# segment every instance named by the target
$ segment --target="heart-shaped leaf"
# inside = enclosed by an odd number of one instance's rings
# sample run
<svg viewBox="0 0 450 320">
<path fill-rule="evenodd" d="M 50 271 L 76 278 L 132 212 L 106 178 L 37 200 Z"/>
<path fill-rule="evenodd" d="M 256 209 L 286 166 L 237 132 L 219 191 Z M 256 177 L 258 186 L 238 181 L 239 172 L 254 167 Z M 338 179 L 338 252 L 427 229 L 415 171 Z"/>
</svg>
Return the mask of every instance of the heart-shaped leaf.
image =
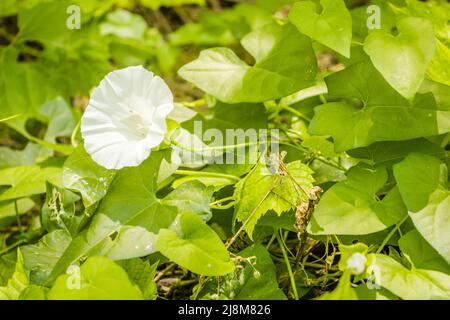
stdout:
<svg viewBox="0 0 450 320">
<path fill-rule="evenodd" d="M 418 90 L 424 78 L 427 66 L 433 57 L 435 49 L 435 41 L 432 23 L 425 19 L 413 17 L 400 19 L 397 23 L 398 35 L 395 36 L 382 30 L 377 30 L 371 31 L 365 41 L 364 48 L 365 52 L 370 56 L 374 65 L 381 73 L 391 86 L 395 88 L 401 95 L 407 98 L 413 98 L 415 94 Z"/>
<path fill-rule="evenodd" d="M 316 63 L 310 40 L 298 32 L 294 26 L 290 24 L 282 26 L 275 24 L 269 24 L 261 29 L 253 31 L 242 40 L 242 44 L 246 50 L 252 54 L 256 61 L 255 65 L 251 66 L 245 63 L 230 48 L 215 48 L 202 51 L 198 59 L 182 67 L 179 71 L 179 75 L 220 100 L 227 103 L 250 102 L 261 102 L 276 99 L 289 95 L 314 84 L 316 72 Z M 291 59 L 294 55 L 298 59 Z"/>
<path fill-rule="evenodd" d="M 325 79 L 328 87 L 330 100 L 344 100 L 337 102 L 330 102 L 315 108 L 315 115 L 309 127 L 309 133 L 317 135 L 331 135 L 334 139 L 336 151 L 343 151 L 354 148 L 367 146 L 378 141 L 396 141 L 440 134 L 450 131 L 450 107 L 445 103 L 441 103 L 432 93 L 418 94 L 413 103 L 410 103 L 395 91 L 382 77 L 369 61 L 365 61 L 353 65 L 342 71 L 332 74 Z M 361 101 L 355 102 L 355 98 Z"/>
<path fill-rule="evenodd" d="M 352 36 L 352 21 L 351 16 L 343 0 L 321 0 L 320 2 L 322 9 L 321 13 L 318 13 L 316 3 L 309 1 L 301 1 L 295 3 L 289 14 L 289 20 L 297 27 L 299 31 L 317 41 L 327 46 L 348 58 L 350 57 L 350 51 Z"/>
<path fill-rule="evenodd" d="M 334 185 L 324 194 L 315 211 L 307 230 L 313 234 L 325 234 L 358 235 L 374 233 L 383 230 L 401 220 L 406 214 L 406 210 L 404 207 L 397 188 L 393 189 L 386 194 L 382 200 L 377 199 L 377 194 L 387 181 L 388 177 L 386 167 L 376 167 L 372 168 L 364 165 L 360 165 L 351 169 L 347 174 L 347 179 Z"/>
</svg>

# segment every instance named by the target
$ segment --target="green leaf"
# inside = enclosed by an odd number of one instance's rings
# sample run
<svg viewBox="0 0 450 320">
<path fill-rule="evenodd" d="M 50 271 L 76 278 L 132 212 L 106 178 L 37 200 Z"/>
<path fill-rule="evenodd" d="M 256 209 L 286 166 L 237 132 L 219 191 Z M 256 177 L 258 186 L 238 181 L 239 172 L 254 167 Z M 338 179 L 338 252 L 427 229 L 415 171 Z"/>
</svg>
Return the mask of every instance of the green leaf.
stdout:
<svg viewBox="0 0 450 320">
<path fill-rule="evenodd" d="M 436 51 L 434 56 L 430 63 L 428 64 L 426 72 L 427 76 L 434 81 L 450 86 L 450 48 L 442 43 L 440 40 L 436 39 Z"/>
<path fill-rule="evenodd" d="M 131 300 L 142 300 L 143 296 L 137 285 L 132 284 L 126 272 L 119 266 L 115 263 L 104 257 L 91 257 L 83 264 L 79 270 L 79 274 L 75 273 L 70 275 L 62 275 L 57 279 L 48 294 L 48 300 L 120 300 L 124 299 Z M 80 287 L 69 288 L 68 285 L 72 277 L 76 277 L 80 276 Z"/>
<path fill-rule="evenodd" d="M 211 187 L 207 187 L 199 181 L 191 181 L 182 184 L 162 200 L 162 204 L 165 205 L 177 207 L 180 212 L 194 212 L 201 217 L 204 221 L 208 221 L 212 216 L 210 205 L 214 189 Z"/>
<path fill-rule="evenodd" d="M 115 171 L 108 170 L 95 163 L 87 153 L 81 144 L 67 159 L 64 164 L 62 172 L 62 179 L 65 188 L 78 192 L 82 195 L 84 205 L 88 207 L 92 206 L 99 201 L 105 196 L 112 181 L 115 175 Z"/>
<path fill-rule="evenodd" d="M 16 150 L 6 147 L 0 147 L 0 169 L 11 167 L 27 165 L 33 165 L 37 160 L 39 156 L 42 147 L 37 144 L 32 143 L 28 143 L 23 150 Z"/>
<path fill-rule="evenodd" d="M 51 167 L 41 168 L 37 166 L 20 166 L 1 170 L 0 171 L 0 185 L 12 186 L 0 195 L 0 201 L 16 199 L 38 194 L 45 193 L 46 191 L 46 181 L 56 185 L 61 185 L 61 169 L 56 167 Z"/>
<path fill-rule="evenodd" d="M 13 250 L 8 253 L 4 254 L 0 257 L 0 286 L 5 286 L 14 273 L 17 259 L 16 258 L 16 251 Z M 5 237 L 1 237 L 3 238 L 2 241 Z"/>
<path fill-rule="evenodd" d="M 358 300 L 357 294 L 354 288 L 352 288 L 350 279 L 351 275 L 350 268 L 343 273 L 340 279 L 337 288 L 332 291 L 324 294 L 317 299 L 319 300 Z"/>
<path fill-rule="evenodd" d="M 56 99 L 48 101 L 40 107 L 40 113 L 45 116 L 48 120 L 49 124 L 46 131 L 44 139 L 51 142 L 56 143 L 56 137 L 70 137 L 76 125 L 75 119 L 70 107 L 65 100 L 61 97 L 57 97 Z"/>
<path fill-rule="evenodd" d="M 383 30 L 375 30 L 371 31 L 365 41 L 364 48 L 365 52 L 370 56 L 373 63 L 389 83 L 393 87 L 402 95 L 407 98 L 413 98 L 415 94 L 418 90 L 424 78 L 427 66 L 433 57 L 435 49 L 435 41 L 432 23 L 425 19 L 414 17 L 408 17 L 399 20 L 397 23 L 398 35 L 395 36 Z"/>
<path fill-rule="evenodd" d="M 93 255 L 102 255 L 106 256 L 112 260 L 117 260 L 128 259 L 145 256 L 155 252 L 155 244 L 157 237 L 157 235 L 139 226 L 121 226 L 120 223 L 113 221 L 103 214 L 98 214 L 92 221 L 87 237 L 95 240 L 98 236 L 100 238 L 105 236 L 105 231 L 112 230 L 116 232 L 105 238 L 93 251 L 88 254 Z"/>
<path fill-rule="evenodd" d="M 336 184 L 326 191 L 314 212 L 314 214 L 308 227 L 310 233 L 318 235 L 319 234 L 362 235 L 381 231 L 396 223 L 406 216 L 406 211 L 397 188 L 391 189 L 381 201 L 376 194 L 384 187 L 388 177 L 387 171 L 385 167 L 371 167 L 364 165 L 360 165 L 350 169 L 347 175 L 347 179 Z"/>
<path fill-rule="evenodd" d="M 205 0 L 141 0 L 142 5 L 146 6 L 154 10 L 158 9 L 163 6 L 165 7 L 178 6 L 188 4 L 206 5 L 205 4 Z"/>
<path fill-rule="evenodd" d="M 16 48 L 11 46 L 0 52 L 0 93 L 1 91 L 0 100 L 2 107 L 0 110 L 0 118 L 8 117 L 19 113 L 20 117 L 7 121 L 8 126 L 14 124 L 16 128 L 24 125 L 27 118 L 32 117 L 39 119 L 46 120 L 39 112 L 39 107 L 45 102 L 58 96 L 58 89 L 50 82 L 41 66 L 33 63 L 28 63 L 18 62 L 20 51 Z"/>
<path fill-rule="evenodd" d="M 301 32 L 315 40 L 327 46 L 348 58 L 350 57 L 350 51 L 352 36 L 352 18 L 343 0 L 320 0 L 321 12 L 318 12 L 318 8 L 315 2 L 307 1 L 296 2 L 289 13 L 289 19 Z"/>
<path fill-rule="evenodd" d="M 219 279 L 209 278 L 205 284 L 204 288 L 200 294 L 201 299 L 214 299 L 249 300 L 286 300 L 286 296 L 279 287 L 276 277 L 276 269 L 269 253 L 262 245 L 253 245 L 238 253 L 238 256 L 242 258 L 241 268 L 236 268 L 235 272 L 227 275 Z"/>
<path fill-rule="evenodd" d="M 19 300 L 47 300 L 47 293 L 49 289 L 45 287 L 35 285 L 31 285 L 27 287 L 20 293 Z"/>
<path fill-rule="evenodd" d="M 442 257 L 420 234 L 417 230 L 412 230 L 403 236 L 399 239 L 398 243 L 403 254 L 407 256 L 411 261 L 415 268 L 433 270 L 442 272 L 450 275 L 450 266 Z"/>
<path fill-rule="evenodd" d="M 346 153 L 355 158 L 367 160 L 372 165 L 378 164 L 389 165 L 394 164 L 402 160 L 409 154 L 414 152 L 427 154 L 439 157 L 444 155 L 445 151 L 439 146 L 424 138 L 418 138 L 418 139 L 399 141 L 386 141 L 374 143 L 367 147 L 348 150 Z"/>
<path fill-rule="evenodd" d="M 237 220 L 244 223 L 244 228 L 251 238 L 255 227 L 258 221 L 267 211 L 272 210 L 280 215 L 294 209 L 304 201 L 308 201 L 309 192 L 313 186 L 312 170 L 308 166 L 298 161 L 287 164 L 285 169 L 283 168 L 276 172 L 271 172 L 264 162 L 259 161 L 248 175 L 236 185 L 234 196 L 235 196 L 237 203 L 235 207 L 235 216 Z"/>
<path fill-rule="evenodd" d="M 149 300 L 155 300 L 157 297 L 157 286 L 154 280 L 158 263 L 150 264 L 149 261 L 143 261 L 140 259 L 136 258 L 117 262 L 127 273 L 134 283 L 138 285 L 143 295 L 144 299 Z"/>
<path fill-rule="evenodd" d="M 200 217 L 193 213 L 187 212 L 179 215 L 170 229 L 161 229 L 156 245 L 159 251 L 171 260 L 195 273 L 208 276 L 213 276 L 224 275 L 233 271 L 235 267 L 233 262 L 232 262 L 226 249 L 218 235 L 202 221 Z"/>
<path fill-rule="evenodd" d="M 353 289 L 356 293 L 358 297 L 358 300 L 399 300 L 397 296 L 393 295 L 392 293 L 387 290 L 383 288 L 381 288 L 374 290 L 376 288 L 369 288 L 366 284 L 362 284 Z"/>
<path fill-rule="evenodd" d="M 0 202 L 0 228 L 6 228 L 12 223 L 17 221 L 17 214 L 21 215 L 27 212 L 34 207 L 35 203 L 31 199 L 27 198 L 21 199 L 8 201 L 4 201 Z M 16 209 L 15 200 L 17 203 L 17 212 L 16 214 Z"/>
<path fill-rule="evenodd" d="M 18 24 L 20 30 L 17 41 L 35 40 L 36 41 L 55 41 L 64 37 L 67 33 L 67 20 L 68 16 L 67 12 L 67 8 L 71 3 L 67 1 L 52 1 L 41 3 L 29 9 L 24 9 L 20 11 Z"/>
<path fill-rule="evenodd" d="M 5 287 L 0 287 L 0 300 L 17 300 L 20 294 L 29 284 L 29 278 L 27 273 L 24 267 L 23 258 L 20 250 L 18 250 L 17 257 L 16 267 L 14 272 L 11 278 Z"/>
<path fill-rule="evenodd" d="M 48 281 L 52 282 L 56 276 L 64 272 L 68 266 L 86 256 L 99 255 L 105 255 L 113 259 L 127 259 L 147 255 L 155 251 L 154 244 L 158 234 L 162 229 L 171 228 L 177 213 L 188 207 L 192 210 L 199 210 L 198 214 L 204 214 L 205 206 L 186 206 L 188 194 L 175 191 L 173 195 L 169 194 L 168 198 L 171 205 L 165 203 L 166 199 L 160 199 L 156 198 L 157 184 L 160 164 L 165 152 L 154 152 L 140 167 L 126 168 L 117 172 L 107 194 L 102 201 L 93 220 L 88 228 L 81 232 L 70 244 L 53 269 Z"/>
<path fill-rule="evenodd" d="M 220 100 L 228 103 L 249 102 L 261 102 L 279 98 L 289 95 L 314 84 L 316 69 L 315 57 L 309 39 L 299 33 L 292 25 L 288 24 L 281 26 L 274 24 L 270 24 L 247 35 L 242 41 L 244 48 L 255 58 L 256 62 L 254 66 L 250 66 L 240 59 L 230 48 L 215 48 L 202 51 L 198 59 L 182 67 L 179 71 L 179 75 Z M 301 59 L 291 59 L 292 55 L 302 57 Z"/>
<path fill-rule="evenodd" d="M 34 284 L 44 284 L 58 260 L 62 255 L 72 239 L 69 233 L 64 230 L 56 230 L 43 236 L 36 244 L 27 245 L 21 247 L 25 267 L 30 273 L 30 281 Z"/>
<path fill-rule="evenodd" d="M 147 29 L 147 25 L 144 18 L 138 14 L 134 14 L 129 11 L 121 9 L 112 12 L 107 15 L 105 21 L 100 24 L 101 30 L 102 35 L 114 35 L 120 38 L 126 38 L 138 40 L 142 40 L 143 35 Z"/>
<path fill-rule="evenodd" d="M 343 271 L 344 271 L 349 268 L 348 267 L 347 263 L 349 259 L 354 255 L 352 254 L 358 253 L 365 256 L 367 254 L 368 250 L 368 246 L 365 244 L 361 242 L 358 243 L 350 245 L 346 245 L 340 244 L 339 246 L 339 250 L 341 254 L 341 257 L 339 261 L 339 269 Z"/>
<path fill-rule="evenodd" d="M 450 229 L 450 192 L 448 189 L 448 170 L 444 163 L 431 156 L 419 154 L 411 154 L 405 160 L 394 166 L 394 175 L 397 181 L 401 195 L 408 209 L 409 214 L 414 224 L 425 240 L 433 246 L 448 263 L 450 263 L 450 238 L 448 232 Z"/>
<path fill-rule="evenodd" d="M 418 269 L 414 268 L 410 270 L 407 269 L 393 259 L 385 255 L 377 254 L 371 254 L 368 259 L 373 262 L 370 267 L 373 271 L 376 284 L 380 285 L 394 294 L 405 300 L 450 299 L 450 276 L 440 272 L 430 270 Z"/>
<path fill-rule="evenodd" d="M 387 84 L 380 74 L 371 66 L 369 62 L 366 61 L 353 65 L 342 71 L 332 74 L 325 79 L 328 87 L 330 99 L 348 99 L 340 102 L 332 102 L 316 107 L 315 114 L 309 128 L 310 133 L 316 135 L 331 135 L 334 139 L 336 151 L 344 151 L 350 149 L 367 146 L 378 141 L 397 141 L 441 134 L 450 131 L 450 107 L 444 104 L 437 104 L 435 99 L 431 93 L 417 95 L 413 103 L 409 103 Z M 352 103 L 350 99 L 359 99 L 362 106 Z"/>
</svg>

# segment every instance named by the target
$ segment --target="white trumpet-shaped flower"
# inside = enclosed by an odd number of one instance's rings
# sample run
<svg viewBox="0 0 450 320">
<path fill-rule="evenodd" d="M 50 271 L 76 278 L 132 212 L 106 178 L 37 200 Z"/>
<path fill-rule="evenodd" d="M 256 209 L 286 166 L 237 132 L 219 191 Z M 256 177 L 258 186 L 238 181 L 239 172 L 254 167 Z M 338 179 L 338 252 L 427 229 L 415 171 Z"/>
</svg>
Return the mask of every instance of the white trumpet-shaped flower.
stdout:
<svg viewBox="0 0 450 320">
<path fill-rule="evenodd" d="M 359 253 L 354 253 L 347 261 L 347 266 L 351 271 L 352 275 L 357 275 L 363 273 L 365 269 L 365 265 L 367 261 L 367 259 L 363 254 Z"/>
<path fill-rule="evenodd" d="M 161 78 L 148 71 L 141 66 L 135 66 L 110 72 L 94 90 L 81 122 L 81 131 L 84 141 L 85 148 L 95 162 L 108 169 L 119 169 L 126 167 L 137 166 L 150 156 L 151 149 L 161 144 L 167 131 L 166 118 L 173 108 L 173 96 L 169 88 Z"/>
</svg>

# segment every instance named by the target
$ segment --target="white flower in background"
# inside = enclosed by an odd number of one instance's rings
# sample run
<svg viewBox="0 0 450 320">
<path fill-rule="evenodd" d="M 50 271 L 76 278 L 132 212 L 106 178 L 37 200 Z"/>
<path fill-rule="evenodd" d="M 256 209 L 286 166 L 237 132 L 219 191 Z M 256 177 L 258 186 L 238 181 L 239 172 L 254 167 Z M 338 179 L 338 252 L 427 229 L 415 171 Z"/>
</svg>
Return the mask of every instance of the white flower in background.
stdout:
<svg viewBox="0 0 450 320">
<path fill-rule="evenodd" d="M 161 78 L 148 71 L 141 66 L 135 66 L 115 71 L 108 74 L 93 91 L 89 104 L 82 118 L 81 129 L 85 148 L 95 162 L 108 169 L 119 169 L 126 167 L 137 166 L 150 156 L 151 149 L 161 144 L 167 131 L 166 118 L 173 108 L 173 96 L 169 88 Z"/>
<path fill-rule="evenodd" d="M 363 273 L 365 269 L 365 265 L 367 261 L 367 259 L 363 254 L 359 253 L 354 253 L 347 261 L 347 268 L 351 269 L 351 271 L 353 275 L 357 275 Z"/>
</svg>

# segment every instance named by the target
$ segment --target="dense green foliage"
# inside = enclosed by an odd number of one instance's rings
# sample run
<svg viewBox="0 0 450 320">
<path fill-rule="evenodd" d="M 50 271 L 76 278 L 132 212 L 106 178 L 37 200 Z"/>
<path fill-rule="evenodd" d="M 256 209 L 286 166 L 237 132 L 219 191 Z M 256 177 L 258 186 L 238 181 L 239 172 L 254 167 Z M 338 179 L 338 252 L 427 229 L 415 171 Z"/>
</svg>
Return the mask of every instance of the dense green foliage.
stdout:
<svg viewBox="0 0 450 320">
<path fill-rule="evenodd" d="M 296 1 L 280 0 L 230 1 L 183 0 L 0 0 L 0 299 L 291 299 L 450 299 L 450 193 L 449 189 L 450 111 L 450 7 L 446 1 L 391 0 L 387 1 L 317 0 Z M 110 70 L 139 64 L 164 78 L 175 95 L 176 112 L 169 117 L 166 139 L 140 166 L 109 171 L 93 161 L 84 148 L 79 124 L 92 90 Z M 201 163 L 192 167 L 175 164 L 174 153 L 194 131 L 194 121 L 202 121 L 203 129 L 215 128 L 225 136 L 228 129 L 279 129 L 280 152 L 254 164 Z M 69 28 L 73 5 L 80 10 L 80 28 Z M 234 146 L 213 145 L 222 155 Z M 245 157 L 251 157 L 252 148 L 245 148 Z M 275 173 L 269 170 L 272 163 L 279 165 Z"/>
</svg>

